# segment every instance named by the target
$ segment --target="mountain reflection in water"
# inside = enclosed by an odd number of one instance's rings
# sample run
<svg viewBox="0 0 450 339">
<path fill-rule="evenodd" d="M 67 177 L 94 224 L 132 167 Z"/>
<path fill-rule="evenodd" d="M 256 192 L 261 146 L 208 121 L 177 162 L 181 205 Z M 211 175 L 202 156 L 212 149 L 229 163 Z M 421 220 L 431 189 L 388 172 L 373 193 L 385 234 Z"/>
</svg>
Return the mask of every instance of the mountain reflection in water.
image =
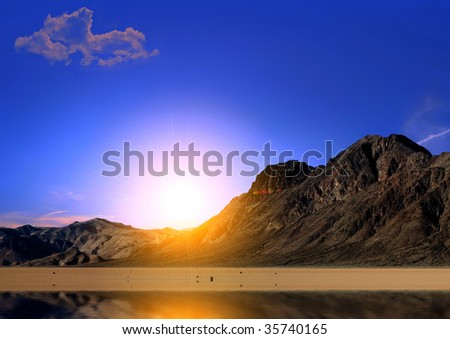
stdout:
<svg viewBox="0 0 450 339">
<path fill-rule="evenodd" d="M 166 318 L 181 318 L 185 319 L 204 318 L 359 318 L 450 318 L 450 292 L 280 292 L 85 292 L 75 293 L 71 292 L 51 293 L 23 292 L 25 293 L 0 293 L 0 318 Z"/>
</svg>

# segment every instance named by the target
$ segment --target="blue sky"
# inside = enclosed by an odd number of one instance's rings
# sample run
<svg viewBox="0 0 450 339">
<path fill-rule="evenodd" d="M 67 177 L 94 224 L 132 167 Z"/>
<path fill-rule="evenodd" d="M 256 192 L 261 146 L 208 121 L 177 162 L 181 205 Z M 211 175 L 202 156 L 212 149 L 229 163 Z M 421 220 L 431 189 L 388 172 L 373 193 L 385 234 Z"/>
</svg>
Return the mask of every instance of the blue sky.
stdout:
<svg viewBox="0 0 450 339">
<path fill-rule="evenodd" d="M 130 141 L 134 148 L 144 151 L 170 149 L 176 141 L 185 146 L 193 140 L 200 150 L 218 150 L 224 153 L 234 150 L 260 149 L 269 139 L 275 149 L 293 149 L 298 158 L 308 149 L 322 150 L 326 139 L 334 140 L 335 149 L 343 148 L 367 134 L 402 133 L 417 141 L 428 140 L 423 144 L 435 154 L 449 150 L 450 102 L 450 3 L 443 1 L 339 1 L 32 1 L 4 0 L 0 4 L 0 153 L 2 160 L 0 171 L 0 225 L 12 226 L 27 223 L 55 226 L 99 216 L 145 228 L 194 226 L 218 212 L 233 197 L 246 191 L 254 178 L 236 175 L 211 177 L 102 177 L 102 154 L 109 149 L 121 149 L 123 141 Z M 192 189 L 192 197 L 201 207 L 186 220 L 178 220 L 168 206 L 177 194 L 175 186 Z"/>
</svg>

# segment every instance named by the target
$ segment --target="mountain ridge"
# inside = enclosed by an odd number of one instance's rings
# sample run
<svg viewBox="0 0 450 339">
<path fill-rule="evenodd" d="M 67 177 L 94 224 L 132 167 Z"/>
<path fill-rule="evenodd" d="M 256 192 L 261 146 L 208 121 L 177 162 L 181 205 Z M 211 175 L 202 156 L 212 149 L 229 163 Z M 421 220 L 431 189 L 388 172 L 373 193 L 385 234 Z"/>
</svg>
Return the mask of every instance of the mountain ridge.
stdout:
<svg viewBox="0 0 450 339">
<path fill-rule="evenodd" d="M 168 266 L 204 265 L 235 266 L 361 265 L 381 266 L 416 265 L 450 265 L 450 153 L 435 155 L 403 135 L 394 134 L 387 137 L 367 135 L 333 158 L 324 166 L 313 167 L 303 162 L 293 161 L 269 166 L 257 175 L 248 191 L 235 198 L 218 214 L 196 228 L 187 231 L 163 230 L 140 230 L 102 219 L 95 219 L 82 223 L 68 225 L 61 231 L 50 231 L 28 225 L 21 227 L 23 234 L 14 236 L 15 241 L 5 242 L 4 229 L 0 229 L 0 257 L 2 265 L 75 265 L 82 264 L 140 266 Z M 27 250 L 38 253 L 40 257 L 31 258 Z M 122 226 L 111 229 L 109 224 Z"/>
</svg>

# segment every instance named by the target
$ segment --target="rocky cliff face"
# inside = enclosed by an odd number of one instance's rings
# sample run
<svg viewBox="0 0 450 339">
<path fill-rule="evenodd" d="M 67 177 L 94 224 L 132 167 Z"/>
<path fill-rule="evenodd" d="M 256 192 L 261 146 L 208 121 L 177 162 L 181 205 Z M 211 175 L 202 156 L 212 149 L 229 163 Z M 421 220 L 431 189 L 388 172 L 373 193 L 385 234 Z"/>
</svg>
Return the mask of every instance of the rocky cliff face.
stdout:
<svg viewBox="0 0 450 339">
<path fill-rule="evenodd" d="M 403 136 L 395 135 L 386 138 L 370 135 L 358 141 L 323 167 L 312 168 L 303 163 L 293 162 L 270 167 L 258 175 L 248 192 L 235 199 L 220 213 L 177 243 L 178 255 L 174 255 L 170 248 L 144 248 L 134 253 L 135 261 L 141 261 L 146 251 L 152 253 L 149 263 L 186 264 L 258 265 L 438 265 L 450 263 L 450 206 L 449 201 L 450 153 L 433 156 L 425 149 Z M 185 248 L 184 253 L 180 256 L 180 248 Z"/>
<path fill-rule="evenodd" d="M 234 199 L 217 215 L 196 229 L 181 232 L 157 231 L 141 231 L 128 228 L 119 228 L 104 224 L 98 229 L 85 224 L 82 231 L 77 225 L 68 226 L 50 236 L 44 236 L 48 231 L 37 231 L 29 225 L 17 230 L 0 229 L 0 245 L 3 261 L 11 263 L 61 264 L 60 253 L 71 249 L 68 263 L 105 262 L 109 265 L 213 265 L 236 266 L 303 265 L 450 265 L 450 189 L 450 153 L 433 156 L 424 148 L 401 135 L 392 135 L 387 138 L 371 135 L 363 138 L 323 166 L 315 167 L 296 161 L 270 166 L 257 176 L 249 191 Z M 5 235 L 14 231 L 21 233 L 16 240 L 5 243 Z M 24 247 L 38 259 L 20 254 L 20 259 L 16 258 Z M 42 240 L 50 246 L 41 247 Z M 76 232 L 75 238 L 69 235 Z"/>
</svg>

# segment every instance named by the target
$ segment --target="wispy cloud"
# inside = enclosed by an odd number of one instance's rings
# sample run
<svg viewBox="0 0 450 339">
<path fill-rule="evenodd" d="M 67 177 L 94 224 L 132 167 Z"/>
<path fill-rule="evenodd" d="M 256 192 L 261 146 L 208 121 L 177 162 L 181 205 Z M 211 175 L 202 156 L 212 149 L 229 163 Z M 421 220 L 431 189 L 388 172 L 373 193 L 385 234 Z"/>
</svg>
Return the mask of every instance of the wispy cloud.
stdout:
<svg viewBox="0 0 450 339">
<path fill-rule="evenodd" d="M 52 216 L 61 214 L 69 212 L 64 210 L 60 210 L 58 211 L 51 212 L 46 214 L 46 216 Z"/>
<path fill-rule="evenodd" d="M 57 201 L 72 201 L 70 200 L 76 201 L 80 201 L 84 199 L 84 195 L 80 192 L 74 191 L 75 190 L 59 189 L 50 190 L 48 194 L 52 197 L 51 198 Z"/>
<path fill-rule="evenodd" d="M 1 214 L 0 215 L 0 227 L 9 227 L 14 228 L 29 223 L 30 217 L 27 213 L 18 211 L 13 211 L 15 212 L 9 212 Z"/>
<path fill-rule="evenodd" d="M 0 227 L 8 227 L 15 228 L 27 224 L 38 226 L 53 227 L 59 227 L 68 225 L 76 221 L 85 221 L 93 218 L 96 216 L 86 215 L 72 214 L 68 211 L 59 210 L 40 215 L 33 215 L 29 213 L 19 211 L 11 212 L 0 214 Z"/>
<path fill-rule="evenodd" d="M 37 217 L 33 219 L 32 223 L 36 225 L 43 226 L 49 226 L 53 227 L 64 226 L 68 225 L 76 221 L 83 221 L 95 218 L 94 216 L 84 215 L 73 215 L 66 211 L 55 211 Z"/>
<path fill-rule="evenodd" d="M 442 137 L 443 136 L 449 133 L 450 133 L 450 129 L 448 129 L 442 132 L 428 135 L 427 137 L 417 142 L 420 146 L 421 145 L 430 141 L 436 138 Z"/>
<path fill-rule="evenodd" d="M 449 105 L 439 97 L 433 96 L 427 96 L 424 100 L 417 108 L 416 110 L 412 112 L 405 124 L 405 133 L 412 138 L 419 141 L 416 143 L 423 145 L 435 139 L 440 138 L 450 133 L 450 129 L 448 129 L 449 109 Z M 434 151 L 438 150 L 441 151 L 443 147 L 447 146 L 447 143 L 433 143 Z"/>
<path fill-rule="evenodd" d="M 160 52 L 156 49 L 149 51 L 144 48 L 145 36 L 142 32 L 129 27 L 123 31 L 115 30 L 102 34 L 93 34 L 91 30 L 93 21 L 93 11 L 84 7 L 74 12 L 55 17 L 48 15 L 44 22 L 43 28 L 29 36 L 18 37 L 15 42 L 15 46 L 16 50 L 40 55 L 47 59 L 50 63 L 63 62 L 67 65 L 72 62 L 71 56 L 76 53 L 81 53 L 82 57 L 81 64 L 85 66 L 95 63 L 100 66 L 111 66 L 131 60 L 142 59 L 155 56 Z"/>
</svg>

